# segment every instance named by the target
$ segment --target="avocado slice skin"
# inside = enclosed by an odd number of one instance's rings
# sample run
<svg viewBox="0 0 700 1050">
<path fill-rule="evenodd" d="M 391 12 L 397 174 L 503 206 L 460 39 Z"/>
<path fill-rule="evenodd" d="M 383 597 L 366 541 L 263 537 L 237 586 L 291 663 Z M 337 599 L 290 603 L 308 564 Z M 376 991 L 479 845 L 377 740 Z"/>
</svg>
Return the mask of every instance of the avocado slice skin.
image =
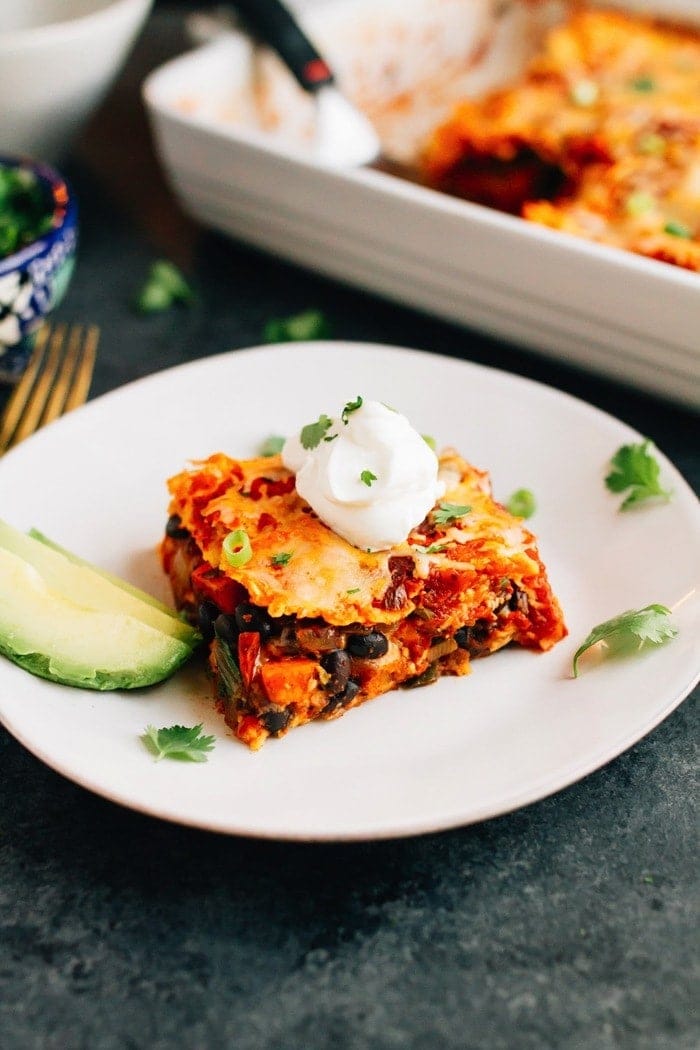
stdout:
<svg viewBox="0 0 700 1050">
<path fill-rule="evenodd" d="M 146 600 L 137 588 L 108 574 L 80 558 L 32 536 L 21 532 L 0 519 L 0 548 L 14 554 L 37 570 L 50 588 L 91 609 L 114 612 L 119 611 L 144 623 L 192 648 L 201 640 L 199 633 L 165 606 L 153 599 Z"/>
<path fill-rule="evenodd" d="M 14 553 L 0 548 L 0 652 L 21 667 L 35 675 L 67 685 L 96 690 L 132 689 L 152 685 L 168 677 L 190 657 L 192 646 L 119 610 L 92 609 L 51 588 L 38 570 Z"/>
</svg>

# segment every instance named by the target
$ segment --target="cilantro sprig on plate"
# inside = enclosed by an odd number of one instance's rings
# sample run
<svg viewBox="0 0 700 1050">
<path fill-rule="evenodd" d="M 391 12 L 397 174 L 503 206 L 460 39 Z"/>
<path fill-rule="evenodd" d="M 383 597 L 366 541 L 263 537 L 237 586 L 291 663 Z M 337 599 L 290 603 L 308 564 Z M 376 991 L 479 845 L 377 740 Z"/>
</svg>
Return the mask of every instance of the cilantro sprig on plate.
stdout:
<svg viewBox="0 0 700 1050">
<path fill-rule="evenodd" d="M 671 612 L 666 606 L 659 604 L 651 604 L 638 610 L 628 610 L 594 627 L 576 652 L 573 659 L 573 673 L 576 678 L 579 673 L 579 660 L 584 653 L 600 643 L 604 643 L 608 655 L 636 652 L 651 645 L 660 645 L 674 637 L 679 632 L 671 619 Z"/>
<path fill-rule="evenodd" d="M 628 492 L 619 509 L 625 511 L 649 499 L 658 498 L 668 502 L 671 496 L 671 491 L 663 488 L 660 482 L 660 464 L 650 450 L 653 446 L 648 439 L 640 443 L 621 446 L 611 460 L 612 469 L 605 479 L 605 483 L 609 490 L 616 493 Z"/>
<path fill-rule="evenodd" d="M 147 726 L 146 730 L 141 739 L 158 761 L 164 758 L 170 758 L 183 761 L 206 762 L 208 753 L 213 750 L 215 743 L 215 737 L 201 734 L 203 726 L 201 723 L 193 727 L 175 725 L 158 729 L 151 725 Z"/>
</svg>

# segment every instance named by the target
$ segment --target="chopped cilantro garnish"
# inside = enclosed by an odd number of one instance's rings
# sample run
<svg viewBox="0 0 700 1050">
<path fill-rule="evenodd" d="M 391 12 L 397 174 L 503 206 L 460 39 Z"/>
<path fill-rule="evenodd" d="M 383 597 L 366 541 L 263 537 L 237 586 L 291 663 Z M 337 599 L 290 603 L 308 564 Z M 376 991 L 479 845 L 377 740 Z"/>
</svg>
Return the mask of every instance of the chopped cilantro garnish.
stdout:
<svg viewBox="0 0 700 1050">
<path fill-rule="evenodd" d="M 168 309 L 175 304 L 183 304 L 187 305 L 193 302 L 195 297 L 191 288 L 180 271 L 173 263 L 166 260 L 158 260 L 151 265 L 147 278 L 135 302 L 135 306 L 138 312 L 145 314 L 160 312 Z"/>
<path fill-rule="evenodd" d="M 594 627 L 588 636 L 576 652 L 573 659 L 573 676 L 578 676 L 578 662 L 583 653 L 599 643 L 605 643 L 609 653 L 621 653 L 639 651 L 649 645 L 659 645 L 677 635 L 677 629 L 670 619 L 671 614 L 669 609 L 659 604 L 653 604 L 638 610 L 629 610 Z"/>
<path fill-rule="evenodd" d="M 670 235 L 684 239 L 692 239 L 693 235 L 692 231 L 688 227 L 681 223 L 674 221 L 668 221 L 664 227 L 664 232 Z"/>
<path fill-rule="evenodd" d="M 373 482 L 377 480 L 377 476 L 369 470 L 363 470 L 360 475 L 360 479 L 363 483 L 369 487 L 371 486 Z"/>
<path fill-rule="evenodd" d="M 317 447 L 332 424 L 331 418 L 324 414 L 321 414 L 316 422 L 303 427 L 300 433 L 300 439 L 303 449 L 310 450 Z"/>
<path fill-rule="evenodd" d="M 43 186 L 31 170 L 23 167 L 10 167 L 0 164 L 0 258 L 8 256 L 36 240 L 51 229 L 53 218 L 51 203 Z"/>
<path fill-rule="evenodd" d="M 341 417 L 343 423 L 347 425 L 349 415 L 359 409 L 363 403 L 363 398 L 359 394 L 355 401 L 351 401 L 346 403 L 343 409 Z"/>
<path fill-rule="evenodd" d="M 433 518 L 436 524 L 441 525 L 445 525 L 467 514 L 471 510 L 471 506 L 467 505 L 459 505 L 446 502 L 441 502 L 438 507 L 433 513 Z"/>
<path fill-rule="evenodd" d="M 422 554 L 429 554 L 440 553 L 447 549 L 447 544 L 436 543 L 428 546 L 417 545 L 413 546 L 415 550 Z"/>
<path fill-rule="evenodd" d="M 166 758 L 197 762 L 207 762 L 207 755 L 214 747 L 215 737 L 202 735 L 202 723 L 192 727 L 186 727 L 178 725 L 157 729 L 150 724 L 141 738 L 147 747 L 155 756 L 157 761 Z"/>
<path fill-rule="evenodd" d="M 523 488 L 515 491 L 508 500 L 506 507 L 509 512 L 514 515 L 523 518 L 529 518 L 535 513 L 536 507 L 536 501 L 533 493 L 527 489 Z"/>
<path fill-rule="evenodd" d="M 635 91 L 641 93 L 650 93 L 656 89 L 656 83 L 652 77 L 647 75 L 643 75 L 633 79 L 630 83 L 630 87 Z"/>
<path fill-rule="evenodd" d="M 272 319 L 267 322 L 264 328 L 264 340 L 269 343 L 280 342 L 317 340 L 328 338 L 330 334 L 330 327 L 325 317 L 320 311 L 311 309 L 284 319 Z"/>
<path fill-rule="evenodd" d="M 283 566 L 287 565 L 293 556 L 293 552 L 287 551 L 272 556 L 271 563 L 276 566 Z"/>
<path fill-rule="evenodd" d="M 359 587 L 355 587 L 355 588 L 348 589 L 345 593 L 349 595 L 356 594 L 354 593 L 359 593 L 360 589 Z"/>
<path fill-rule="evenodd" d="M 437 443 L 434 437 L 428 434 L 423 434 L 422 437 L 426 444 L 430 447 L 432 451 L 436 452 L 437 448 Z"/>
<path fill-rule="evenodd" d="M 628 489 L 630 490 L 620 507 L 624 511 L 650 498 L 657 497 L 668 501 L 672 493 L 662 487 L 659 480 L 660 472 L 659 463 L 650 451 L 651 443 L 648 439 L 640 443 L 621 446 L 612 458 L 611 464 L 614 469 L 606 476 L 605 483 L 609 490 L 616 493 L 621 493 Z"/>
<path fill-rule="evenodd" d="M 286 440 L 283 436 L 274 435 L 270 435 L 265 441 L 261 447 L 260 452 L 260 456 L 269 457 L 278 454 L 281 452 Z"/>
</svg>

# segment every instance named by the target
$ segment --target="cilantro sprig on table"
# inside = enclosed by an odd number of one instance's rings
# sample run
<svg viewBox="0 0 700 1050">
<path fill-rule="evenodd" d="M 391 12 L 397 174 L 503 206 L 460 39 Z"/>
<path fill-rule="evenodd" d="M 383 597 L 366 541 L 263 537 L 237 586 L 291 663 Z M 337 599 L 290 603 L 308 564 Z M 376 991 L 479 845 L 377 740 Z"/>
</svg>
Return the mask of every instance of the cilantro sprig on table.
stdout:
<svg viewBox="0 0 700 1050">
<path fill-rule="evenodd" d="M 671 612 L 666 606 L 659 604 L 652 604 L 638 610 L 629 610 L 594 627 L 576 652 L 573 659 L 573 676 L 578 677 L 580 657 L 598 643 L 604 643 L 608 654 L 619 654 L 639 651 L 650 645 L 660 645 L 674 637 L 679 632 L 671 619 Z"/>
<path fill-rule="evenodd" d="M 208 753 L 214 749 L 215 737 L 202 734 L 203 725 L 199 724 L 193 727 L 175 725 L 158 729 L 151 725 L 147 726 L 146 730 L 141 739 L 158 761 L 164 758 L 170 758 L 183 761 L 206 762 Z"/>
<path fill-rule="evenodd" d="M 640 443 L 621 446 L 611 460 L 612 471 L 605 477 L 605 483 L 609 490 L 616 493 L 629 491 L 619 509 L 625 511 L 651 498 L 658 498 L 668 502 L 671 496 L 670 490 L 664 489 L 660 482 L 660 465 L 650 450 L 653 446 L 648 439 Z"/>
<path fill-rule="evenodd" d="M 326 317 L 318 310 L 310 309 L 286 318 L 278 318 L 269 320 L 264 327 L 264 340 L 269 343 L 297 341 L 320 340 L 329 338 L 331 334 L 331 329 Z"/>
<path fill-rule="evenodd" d="M 194 302 L 195 296 L 192 289 L 179 269 L 171 262 L 167 260 L 157 260 L 150 267 L 147 278 L 137 296 L 134 304 L 137 311 L 142 314 L 151 314 L 165 311 L 176 304 L 188 305 Z"/>
</svg>

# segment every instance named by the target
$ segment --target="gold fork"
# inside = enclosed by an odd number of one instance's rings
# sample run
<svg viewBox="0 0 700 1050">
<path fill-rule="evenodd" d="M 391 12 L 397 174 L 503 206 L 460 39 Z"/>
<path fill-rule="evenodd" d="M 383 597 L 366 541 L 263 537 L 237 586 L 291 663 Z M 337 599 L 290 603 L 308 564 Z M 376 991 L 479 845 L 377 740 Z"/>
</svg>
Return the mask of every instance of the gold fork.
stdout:
<svg viewBox="0 0 700 1050">
<path fill-rule="evenodd" d="M 48 423 L 84 403 L 88 397 L 99 336 L 99 329 L 93 325 L 88 326 L 59 324 L 54 327 L 44 324 L 37 334 L 34 350 L 26 369 L 8 400 L 0 425 L 0 455 Z"/>
</svg>

